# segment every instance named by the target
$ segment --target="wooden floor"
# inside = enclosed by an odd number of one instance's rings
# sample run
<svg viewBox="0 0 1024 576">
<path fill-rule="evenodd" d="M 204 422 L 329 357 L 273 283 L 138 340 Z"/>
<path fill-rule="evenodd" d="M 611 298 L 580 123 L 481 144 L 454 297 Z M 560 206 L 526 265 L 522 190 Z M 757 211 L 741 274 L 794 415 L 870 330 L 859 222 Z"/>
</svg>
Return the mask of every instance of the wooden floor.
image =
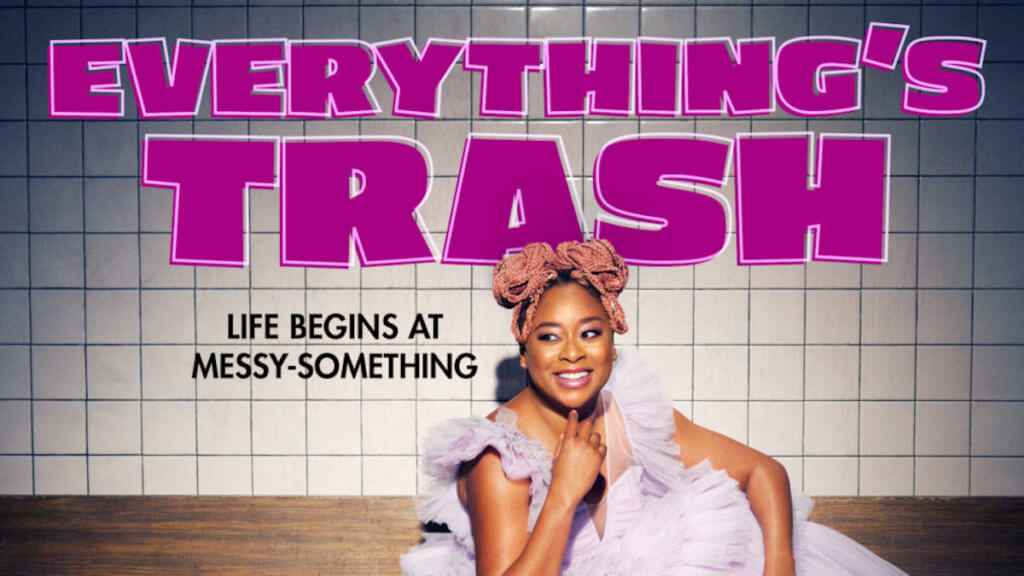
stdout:
<svg viewBox="0 0 1024 576">
<path fill-rule="evenodd" d="M 287 497 L 0 497 L 0 574 L 146 575 L 151 574 L 327 575 L 398 574 L 398 556 L 419 540 L 420 526 L 416 523 L 411 498 L 356 497 L 346 498 Z M 819 498 L 812 519 L 849 535 L 913 575 L 1024 574 L 1024 499 L 955 498 Z"/>
</svg>

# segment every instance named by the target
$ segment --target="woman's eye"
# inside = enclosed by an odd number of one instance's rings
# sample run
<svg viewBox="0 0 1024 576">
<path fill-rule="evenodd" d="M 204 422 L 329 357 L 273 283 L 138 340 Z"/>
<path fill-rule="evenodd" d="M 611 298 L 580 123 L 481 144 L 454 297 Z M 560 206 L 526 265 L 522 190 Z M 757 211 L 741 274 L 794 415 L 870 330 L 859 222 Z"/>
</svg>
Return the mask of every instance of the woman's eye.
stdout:
<svg viewBox="0 0 1024 576">
<path fill-rule="evenodd" d="M 591 329 L 583 332 L 583 338 L 595 338 L 601 335 L 601 331 L 597 329 Z"/>
<path fill-rule="evenodd" d="M 548 334 L 544 334 L 538 335 L 538 340 L 543 341 L 553 341 L 557 339 L 557 335 L 550 333 L 546 333 Z"/>
</svg>

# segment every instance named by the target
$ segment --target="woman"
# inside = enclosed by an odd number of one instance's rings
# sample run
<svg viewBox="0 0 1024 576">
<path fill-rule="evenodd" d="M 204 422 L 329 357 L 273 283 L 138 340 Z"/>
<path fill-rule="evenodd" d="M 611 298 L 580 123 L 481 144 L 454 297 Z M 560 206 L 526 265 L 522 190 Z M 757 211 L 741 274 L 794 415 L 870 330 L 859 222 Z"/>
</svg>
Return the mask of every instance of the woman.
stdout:
<svg viewBox="0 0 1024 576">
<path fill-rule="evenodd" d="M 447 524 L 452 534 L 425 534 L 425 541 L 400 559 L 404 574 L 556 575 L 570 574 L 630 576 L 732 574 L 756 576 L 904 573 L 838 532 L 806 520 L 813 502 L 801 495 L 793 505 L 786 470 L 767 455 L 690 422 L 661 396 L 654 375 L 639 360 L 617 353 L 612 335 L 628 329 L 617 296 L 626 284 L 628 269 L 607 240 L 562 243 L 554 253 L 547 244 L 533 243 L 499 263 L 494 272 L 494 295 L 500 304 L 513 310 L 512 331 L 520 345 L 520 362 L 529 374 L 529 387 L 485 418 L 451 420 L 431 432 L 424 457 L 427 472 L 437 480 L 416 506 L 420 520 Z"/>
</svg>

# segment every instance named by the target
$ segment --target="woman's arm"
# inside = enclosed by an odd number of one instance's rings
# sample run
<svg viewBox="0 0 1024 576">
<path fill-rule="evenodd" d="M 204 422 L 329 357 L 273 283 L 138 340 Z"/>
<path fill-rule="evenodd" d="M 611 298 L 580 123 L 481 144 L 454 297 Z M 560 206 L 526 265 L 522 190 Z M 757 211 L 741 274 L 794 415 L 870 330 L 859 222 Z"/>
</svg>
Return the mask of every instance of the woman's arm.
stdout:
<svg viewBox="0 0 1024 576">
<path fill-rule="evenodd" d="M 559 575 L 575 509 L 571 504 L 555 498 L 547 498 L 531 534 L 527 531 L 529 511 L 529 480 L 511 480 L 506 477 L 501 465 L 500 455 L 489 449 L 479 459 L 468 474 L 466 486 L 467 505 L 471 521 L 475 546 L 477 574 L 481 576 L 500 575 Z"/>
<path fill-rule="evenodd" d="M 696 465 L 708 458 L 715 469 L 724 469 L 740 486 L 746 493 L 752 509 L 762 529 L 765 549 L 765 576 L 791 576 L 795 573 L 792 545 L 792 503 L 788 476 L 782 465 L 768 456 L 743 444 L 693 423 L 679 412 L 675 410 L 675 442 L 680 446 L 682 462 L 688 467 Z"/>
<path fill-rule="evenodd" d="M 553 455 L 550 487 L 532 533 L 527 532 L 530 505 L 529 480 L 511 480 L 505 475 L 499 454 L 489 448 L 475 461 L 466 478 L 464 498 L 469 512 L 475 544 L 477 575 L 496 575 L 557 576 L 560 571 L 576 508 L 596 479 L 607 450 L 598 433 L 592 431 L 592 421 L 579 422 L 577 410 L 573 410 Z"/>
</svg>

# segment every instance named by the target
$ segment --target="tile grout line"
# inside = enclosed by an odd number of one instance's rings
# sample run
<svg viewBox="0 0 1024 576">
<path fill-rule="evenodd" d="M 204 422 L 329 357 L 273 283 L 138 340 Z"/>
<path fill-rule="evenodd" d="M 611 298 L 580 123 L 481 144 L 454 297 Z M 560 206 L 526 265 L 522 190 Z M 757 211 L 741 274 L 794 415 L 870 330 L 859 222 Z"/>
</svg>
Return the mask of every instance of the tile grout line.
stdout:
<svg viewBox="0 0 1024 576">
<path fill-rule="evenodd" d="M 971 181 L 972 198 L 971 254 L 972 258 L 971 275 L 970 324 L 970 345 L 968 359 L 968 433 L 967 472 L 967 496 L 971 496 L 973 492 L 973 466 L 974 398 L 973 362 L 975 353 L 975 320 L 976 257 L 977 203 L 977 190 L 978 122 L 978 113 L 976 109 L 973 113 L 974 117 L 973 146 L 973 168 L 974 176 Z M 975 2 L 975 36 L 980 38 L 980 22 L 981 16 L 980 1 Z"/>
<path fill-rule="evenodd" d="M 914 307 L 913 386 L 912 424 L 911 437 L 911 450 L 913 454 L 911 472 L 911 495 L 917 495 L 917 432 L 918 402 L 918 366 L 919 358 L 918 354 L 920 326 L 920 258 L 921 236 L 921 175 L 922 171 L 921 158 L 921 134 L 923 126 L 922 118 L 919 114 L 917 124 L 917 163 L 916 170 L 918 177 L 915 184 L 916 202 L 917 208 L 915 229 L 918 231 L 915 237 Z M 924 36 L 924 7 L 922 2 L 918 16 L 918 34 Z"/>
<path fill-rule="evenodd" d="M 858 397 L 857 436 L 858 448 L 857 471 L 857 495 L 862 496 L 861 477 L 863 473 L 861 466 L 861 460 L 863 456 L 861 447 L 862 421 L 863 415 L 862 411 L 863 367 L 863 350 L 864 336 L 863 332 L 864 298 L 864 264 L 860 263 L 858 267 L 858 335 L 857 358 Z M 867 83 L 865 77 L 866 69 L 861 75 L 861 80 L 863 84 L 861 96 L 861 102 L 867 102 Z M 862 6 L 862 28 L 866 29 L 868 25 L 867 6 L 866 1 Z M 861 116 L 861 135 L 866 132 L 866 121 L 863 104 L 859 112 Z M 887 243 L 887 238 L 882 240 Z M 887 154 L 892 153 L 888 149 Z"/>
<path fill-rule="evenodd" d="M 807 357 L 808 353 L 807 342 L 807 302 L 808 268 L 806 260 L 802 265 L 803 271 L 803 291 L 804 323 L 802 353 L 802 378 L 803 384 L 801 418 L 801 487 L 805 492 L 807 488 L 806 483 L 807 454 L 806 445 L 807 388 Z M 805 0 L 805 34 L 810 37 L 810 29 L 811 7 L 810 0 Z M 809 131 L 809 121 L 805 118 L 803 122 L 805 131 Z"/>
<path fill-rule="evenodd" d="M 84 391 L 83 412 L 84 420 L 85 484 L 86 496 L 91 493 L 90 474 L 89 415 L 88 344 L 89 340 L 88 331 L 88 259 L 86 249 L 86 207 L 85 197 L 86 193 L 87 165 L 85 150 L 85 122 L 80 120 L 81 148 L 81 189 L 82 235 L 81 239 L 82 251 L 82 282 L 83 340 L 82 344 Z M 84 37 L 84 29 L 83 18 L 84 14 L 83 0 L 79 0 L 78 13 L 79 37 Z"/>
<path fill-rule="evenodd" d="M 255 479 L 255 413 L 254 390 L 254 379 L 251 373 L 249 377 L 250 431 L 250 490 L 252 495 L 256 496 Z M 252 254 L 252 236 L 247 234 L 245 240 L 248 255 L 246 268 L 248 277 L 247 297 L 248 313 L 251 318 L 252 312 L 252 295 L 253 291 L 252 268 L 253 263 Z M 250 0 L 246 0 L 245 9 L 245 18 L 246 38 L 250 37 Z M 248 198 L 251 190 L 247 189 L 243 192 L 246 196 L 246 202 L 247 218 L 252 221 L 251 217 L 252 205 Z M 251 120 L 246 117 L 246 137 L 248 142 L 251 136 Z M 248 351 L 252 355 L 252 350 L 254 335 L 250 333 L 247 342 Z"/>
<path fill-rule="evenodd" d="M 25 143 L 26 157 L 25 171 L 26 177 L 26 217 L 28 269 L 28 337 L 29 405 L 31 492 L 32 496 L 37 494 L 36 477 L 35 423 L 34 416 L 35 401 L 34 378 L 34 341 L 32 303 L 32 274 L 31 255 L 33 230 L 31 224 L 31 179 L 27 177 L 30 173 L 31 157 L 30 137 L 28 120 L 29 116 L 29 100 L 26 93 L 25 111 L 26 115 Z M 23 43 L 25 66 L 25 80 L 27 88 L 29 79 L 28 64 L 29 47 L 28 42 L 28 17 L 27 0 L 24 1 L 23 8 Z"/>
<path fill-rule="evenodd" d="M 412 447 L 413 459 L 413 484 L 414 494 L 419 494 L 419 469 L 417 465 L 419 460 L 419 419 L 420 403 L 419 390 L 420 378 L 413 377 L 414 402 L 413 407 L 413 432 L 414 442 Z M 413 284 L 414 314 L 419 315 L 419 264 L 413 264 Z M 412 40 L 414 49 L 418 50 L 418 25 L 419 9 L 417 5 L 417 0 L 414 0 L 413 15 L 413 31 Z M 413 139 L 418 142 L 418 134 L 419 120 L 413 118 Z M 419 335 L 414 339 L 413 346 L 414 353 L 418 356 L 419 348 Z M 440 100 L 437 104 L 439 112 L 441 104 Z M 427 232 L 427 238 L 429 242 L 429 232 Z"/>
<path fill-rule="evenodd" d="M 138 378 L 139 442 L 138 446 L 140 469 L 140 495 L 145 493 L 144 477 L 143 422 L 144 405 L 143 386 L 144 379 L 143 356 L 143 314 L 142 299 L 143 295 L 142 272 L 142 218 L 141 214 L 142 192 L 141 177 L 143 176 L 140 155 L 138 168 L 139 178 L 136 182 L 136 217 L 138 292 L 138 307 L 137 311 L 139 320 L 138 337 L 139 341 L 138 350 Z M 141 122 L 136 115 L 135 128 L 138 141 L 143 141 L 143 135 L 141 129 Z M 138 9 L 133 14 L 135 36 L 139 35 Z M 192 334 L 195 338 L 195 329 Z"/>
<path fill-rule="evenodd" d="M 360 495 L 366 495 L 365 468 L 364 439 L 363 432 L 365 424 L 364 417 L 363 386 L 363 381 L 360 377 L 358 386 L 359 390 L 359 437 L 360 455 L 359 459 L 360 467 Z M 357 292 L 359 303 L 359 313 L 363 313 L 363 267 L 360 259 L 358 268 L 359 284 Z M 357 20 L 357 36 L 361 41 L 363 36 L 362 21 L 363 2 L 359 0 L 356 10 Z M 363 133 L 363 121 L 361 117 L 357 117 L 356 122 L 358 135 L 361 137 Z M 352 243 L 350 239 L 345 242 L 349 251 L 349 258 L 352 254 Z M 361 354 L 363 350 L 362 338 L 358 343 L 358 348 Z"/>
<path fill-rule="evenodd" d="M 309 424 L 309 376 L 303 379 L 304 385 L 304 400 L 303 404 L 304 414 L 305 488 L 306 495 L 310 496 L 310 447 Z M 308 267 L 303 267 L 303 311 L 306 319 L 309 319 L 309 298 Z M 306 41 L 306 9 L 305 0 L 302 0 L 300 8 L 301 30 L 302 39 Z M 278 207 L 280 215 L 280 191 L 284 184 L 282 174 L 284 170 L 283 164 L 278 162 Z M 303 352 L 308 353 L 309 340 L 308 332 L 303 337 Z M 282 248 L 281 237 L 281 227 L 279 219 L 278 238 L 279 261 Z M 302 119 L 301 124 L 303 137 L 307 136 L 308 122 Z M 286 144 L 281 140 L 278 145 L 282 147 Z M 283 155 L 283 150 L 278 150 L 278 155 Z"/>
<path fill-rule="evenodd" d="M 695 264 L 692 269 L 691 282 L 691 332 L 690 336 L 691 362 L 691 391 L 690 396 L 691 408 L 690 420 L 697 424 L 695 401 L 696 365 L 696 295 L 697 291 L 696 284 L 696 279 L 698 270 Z M 697 38 L 699 25 L 696 2 L 695 2 L 692 9 L 693 17 L 694 31 L 693 35 Z M 680 91 L 682 92 L 685 88 L 680 80 Z M 694 128 L 696 132 L 696 122 L 694 119 Z M 680 49 L 685 51 L 685 45 Z M 683 58 L 686 54 L 680 54 Z"/>
<path fill-rule="evenodd" d="M 747 316 L 746 331 L 747 333 L 746 352 L 746 443 L 749 447 L 751 441 L 750 433 L 751 423 L 751 343 L 752 339 L 751 328 L 751 310 L 753 283 L 752 267 L 747 266 Z M 754 16 L 753 1 L 751 0 L 749 18 L 749 37 L 754 37 Z M 753 119 L 751 116 L 748 120 L 748 130 L 753 133 Z M 737 176 L 735 166 L 732 166 L 734 189 Z"/>
</svg>

